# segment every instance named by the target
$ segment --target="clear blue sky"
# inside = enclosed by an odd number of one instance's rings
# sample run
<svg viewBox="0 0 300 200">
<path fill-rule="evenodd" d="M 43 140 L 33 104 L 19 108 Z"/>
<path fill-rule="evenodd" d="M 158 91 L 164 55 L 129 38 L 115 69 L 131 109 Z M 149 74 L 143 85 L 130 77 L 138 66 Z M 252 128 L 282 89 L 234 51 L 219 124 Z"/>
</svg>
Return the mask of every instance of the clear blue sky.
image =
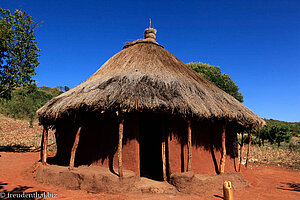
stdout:
<svg viewBox="0 0 300 200">
<path fill-rule="evenodd" d="M 126 43 L 142 37 L 144 29 L 148 27 L 150 17 L 153 25 L 158 31 L 156 40 L 185 63 L 199 61 L 221 67 L 222 72 L 227 73 L 240 88 L 245 100 L 244 104 L 261 117 L 277 119 L 287 121 L 300 121 L 300 1 L 265 0 L 251 1 L 199 1 L 178 0 L 168 1 L 161 0 L 143 1 L 119 1 L 109 0 L 105 1 L 87 0 L 0 0 L 0 7 L 12 10 L 21 9 L 27 12 L 32 16 L 34 21 L 43 21 L 35 31 L 38 45 L 41 50 L 40 64 L 36 70 L 38 74 L 35 78 L 40 86 L 65 86 L 74 87 L 88 78 L 107 60 L 120 50 Z"/>
</svg>

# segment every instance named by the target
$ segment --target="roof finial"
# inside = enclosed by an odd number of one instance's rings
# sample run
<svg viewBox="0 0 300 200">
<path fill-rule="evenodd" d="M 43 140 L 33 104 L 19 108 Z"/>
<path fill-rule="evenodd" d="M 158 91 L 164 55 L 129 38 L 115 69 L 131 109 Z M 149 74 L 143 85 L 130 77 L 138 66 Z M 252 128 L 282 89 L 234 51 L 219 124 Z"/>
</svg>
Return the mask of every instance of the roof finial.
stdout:
<svg viewBox="0 0 300 200">
<path fill-rule="evenodd" d="M 145 29 L 144 33 L 144 37 L 145 39 L 150 38 L 155 40 L 156 36 L 156 31 L 157 33 L 156 29 L 152 28 L 151 27 L 151 19 L 149 19 L 149 28 Z"/>
</svg>

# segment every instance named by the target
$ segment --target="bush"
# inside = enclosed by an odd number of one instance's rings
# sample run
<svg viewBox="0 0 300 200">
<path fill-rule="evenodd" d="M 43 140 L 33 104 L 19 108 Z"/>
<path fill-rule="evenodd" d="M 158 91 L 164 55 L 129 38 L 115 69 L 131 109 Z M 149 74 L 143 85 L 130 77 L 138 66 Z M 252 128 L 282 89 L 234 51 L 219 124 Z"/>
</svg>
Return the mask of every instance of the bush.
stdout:
<svg viewBox="0 0 300 200">
<path fill-rule="evenodd" d="M 30 86 L 21 88 L 14 91 L 12 93 L 11 99 L 2 99 L 0 102 L 0 113 L 1 113 L 7 116 L 17 119 L 25 119 L 30 121 L 30 125 L 32 126 L 32 123 L 36 116 L 35 112 L 41 107 L 48 101 L 54 97 L 61 93 L 57 89 L 47 88 L 49 87 L 44 87 L 40 90 L 36 85 L 32 85 Z"/>
<path fill-rule="evenodd" d="M 269 141 L 272 143 L 276 142 L 278 145 L 279 148 L 281 142 L 285 142 L 289 143 L 292 137 L 292 134 L 290 132 L 290 127 L 288 125 L 281 123 L 276 123 L 270 127 L 270 132 L 269 130 L 270 137 Z"/>
</svg>

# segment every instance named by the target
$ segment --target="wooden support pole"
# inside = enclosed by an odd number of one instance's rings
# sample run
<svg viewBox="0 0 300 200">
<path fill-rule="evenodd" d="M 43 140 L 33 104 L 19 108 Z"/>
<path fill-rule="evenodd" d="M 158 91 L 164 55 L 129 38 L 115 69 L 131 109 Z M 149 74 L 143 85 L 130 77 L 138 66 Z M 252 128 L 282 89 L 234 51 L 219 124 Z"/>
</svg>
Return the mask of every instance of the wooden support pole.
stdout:
<svg viewBox="0 0 300 200">
<path fill-rule="evenodd" d="M 238 171 L 240 172 L 241 167 L 243 158 L 243 149 L 244 141 L 243 137 L 244 133 L 242 131 L 241 135 L 241 139 L 240 150 L 240 154 L 239 167 Z"/>
<path fill-rule="evenodd" d="M 41 163 L 43 160 L 43 156 L 44 142 L 45 134 L 44 133 L 45 129 L 43 128 L 42 136 L 41 141 L 41 146 L 40 157 Z"/>
<path fill-rule="evenodd" d="M 167 134 L 166 140 L 165 140 L 166 156 L 166 171 L 167 181 L 171 180 L 170 179 L 170 169 L 169 156 L 170 158 L 169 153 L 169 134 L 170 133 L 166 132 Z"/>
<path fill-rule="evenodd" d="M 77 133 L 76 134 L 73 146 L 71 150 L 71 153 L 69 166 L 69 170 L 72 170 L 74 168 L 74 164 L 76 152 L 79 142 L 81 130 L 82 129 L 81 125 L 78 129 Z"/>
<path fill-rule="evenodd" d="M 122 113 L 120 113 L 119 118 L 119 133 L 118 150 L 118 168 L 119 178 L 123 178 L 123 174 L 122 159 L 122 147 L 123 133 L 124 119 Z"/>
<path fill-rule="evenodd" d="M 251 140 L 251 135 L 249 132 L 248 137 L 249 135 L 249 141 L 247 154 L 246 163 L 245 165 L 247 169 L 247 167 L 248 163 L 250 154 Z"/>
<path fill-rule="evenodd" d="M 166 168 L 166 151 L 165 138 L 163 138 L 162 145 L 162 163 L 163 167 L 162 165 L 163 169 L 163 180 L 166 181 L 167 181 Z"/>
<path fill-rule="evenodd" d="M 41 154 L 41 160 L 43 165 L 46 165 L 47 163 L 47 152 L 48 148 L 47 150 L 48 142 L 48 129 L 45 127 L 44 126 L 42 138 L 41 151 L 42 151 Z"/>
<path fill-rule="evenodd" d="M 191 130 L 191 120 L 189 120 L 187 121 L 188 129 L 188 140 L 187 144 L 188 150 L 188 158 L 187 167 L 187 171 L 191 171 L 192 154 L 192 145 Z"/>
<path fill-rule="evenodd" d="M 225 169 L 226 153 L 225 135 L 225 126 L 223 126 L 223 130 L 222 132 L 221 139 L 222 147 L 221 152 L 220 167 L 219 171 L 220 173 L 224 173 Z"/>
<path fill-rule="evenodd" d="M 162 160 L 163 176 L 163 180 L 166 181 L 167 181 L 166 166 L 166 133 L 165 120 L 163 117 L 162 122 Z"/>
</svg>

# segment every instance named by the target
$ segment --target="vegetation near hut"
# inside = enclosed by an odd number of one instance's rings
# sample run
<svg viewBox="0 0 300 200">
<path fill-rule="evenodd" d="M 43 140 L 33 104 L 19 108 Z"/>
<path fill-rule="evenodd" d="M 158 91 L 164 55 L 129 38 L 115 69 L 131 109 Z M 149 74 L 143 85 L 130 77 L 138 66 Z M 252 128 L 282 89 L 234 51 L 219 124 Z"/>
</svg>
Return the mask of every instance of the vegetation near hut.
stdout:
<svg viewBox="0 0 300 200">
<path fill-rule="evenodd" d="M 31 126 L 33 121 L 36 117 L 35 111 L 38 109 L 51 99 L 57 96 L 62 93 L 57 87 L 53 88 L 45 87 L 37 87 L 34 83 L 33 85 L 25 86 L 12 91 L 10 99 L 0 99 L 0 113 L 15 119 L 25 119 L 30 121 Z"/>
<path fill-rule="evenodd" d="M 39 49 L 35 40 L 34 28 L 38 25 L 32 21 L 30 16 L 24 11 L 16 9 L 13 14 L 8 10 L 0 8 L 0 51 L 1 49 L 0 58 L 0 98 L 10 98 L 12 89 L 18 87 L 25 85 L 29 85 L 35 82 L 34 81 L 31 76 L 36 75 L 35 69 L 39 64 L 38 60 L 39 54 L 40 49 Z"/>
<path fill-rule="evenodd" d="M 200 62 L 194 62 L 196 63 L 191 62 L 191 63 L 186 64 L 199 74 L 207 79 L 213 83 L 221 89 L 235 98 L 240 102 L 243 102 L 243 95 L 239 92 L 239 88 L 231 79 L 227 74 L 221 72 L 221 69 L 218 67 Z"/>
<path fill-rule="evenodd" d="M 266 120 L 267 124 L 267 125 L 263 127 L 260 131 L 256 132 L 253 132 L 253 134 L 256 138 L 255 142 L 259 144 L 264 146 L 266 141 L 270 142 L 272 144 L 276 143 L 279 148 L 282 142 L 289 143 L 291 140 L 292 136 L 296 136 L 296 138 L 300 136 L 300 131 L 296 128 L 298 128 L 299 124 L 298 122 L 293 123 L 289 122 L 285 122 L 279 121 L 274 122 L 273 120 Z M 246 137 L 246 141 L 247 143 L 247 139 Z"/>
</svg>

